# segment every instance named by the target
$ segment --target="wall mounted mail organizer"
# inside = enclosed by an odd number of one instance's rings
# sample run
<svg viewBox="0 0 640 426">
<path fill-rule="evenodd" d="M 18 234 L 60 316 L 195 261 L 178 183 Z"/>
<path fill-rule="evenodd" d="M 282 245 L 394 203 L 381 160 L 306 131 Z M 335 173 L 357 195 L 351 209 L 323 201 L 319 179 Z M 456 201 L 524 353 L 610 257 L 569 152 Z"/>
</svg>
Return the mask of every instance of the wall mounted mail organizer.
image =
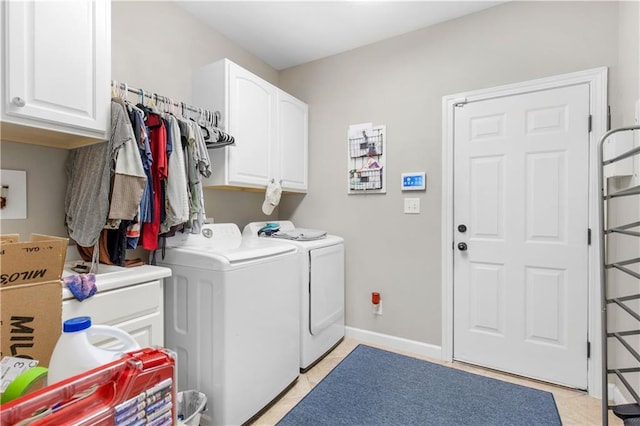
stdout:
<svg viewBox="0 0 640 426">
<path fill-rule="evenodd" d="M 386 193 L 385 144 L 386 125 L 378 125 L 374 126 L 370 123 L 350 125 L 348 133 L 348 194 L 381 193 Z"/>
</svg>

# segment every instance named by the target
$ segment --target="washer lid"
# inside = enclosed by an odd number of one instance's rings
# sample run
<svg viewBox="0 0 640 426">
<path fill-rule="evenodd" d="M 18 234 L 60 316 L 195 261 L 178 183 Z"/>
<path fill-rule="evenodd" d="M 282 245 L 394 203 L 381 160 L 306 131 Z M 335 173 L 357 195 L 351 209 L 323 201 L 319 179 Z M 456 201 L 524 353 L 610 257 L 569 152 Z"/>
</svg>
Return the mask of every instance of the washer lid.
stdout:
<svg viewBox="0 0 640 426">
<path fill-rule="evenodd" d="M 246 261 L 256 260 L 273 256 L 294 252 L 296 251 L 296 246 L 284 244 L 276 244 L 269 241 L 253 240 L 241 239 L 234 245 L 227 245 L 224 247 L 212 246 L 205 251 L 208 253 L 213 253 L 225 259 L 229 264 L 233 264 Z"/>
<path fill-rule="evenodd" d="M 158 255 L 158 264 L 171 265 L 179 265 L 214 270 L 226 270 L 258 261 L 271 259 L 277 256 L 296 253 L 296 247 L 290 244 L 278 244 L 260 240 L 245 240 L 241 239 L 211 240 L 208 244 L 167 247 L 164 251 L 164 256 Z"/>
</svg>

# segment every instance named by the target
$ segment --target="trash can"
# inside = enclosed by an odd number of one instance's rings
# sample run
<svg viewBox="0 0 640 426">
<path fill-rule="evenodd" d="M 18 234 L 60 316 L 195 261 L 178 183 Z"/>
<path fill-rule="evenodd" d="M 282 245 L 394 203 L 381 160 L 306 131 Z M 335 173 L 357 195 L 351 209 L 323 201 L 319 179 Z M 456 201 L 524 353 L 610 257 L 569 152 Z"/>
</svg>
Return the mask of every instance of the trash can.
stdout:
<svg viewBox="0 0 640 426">
<path fill-rule="evenodd" d="M 176 407 L 178 422 L 179 425 L 194 426 L 199 426 L 201 414 L 206 410 L 207 397 L 204 393 L 194 390 L 189 390 L 177 393 L 177 409 Z"/>
</svg>

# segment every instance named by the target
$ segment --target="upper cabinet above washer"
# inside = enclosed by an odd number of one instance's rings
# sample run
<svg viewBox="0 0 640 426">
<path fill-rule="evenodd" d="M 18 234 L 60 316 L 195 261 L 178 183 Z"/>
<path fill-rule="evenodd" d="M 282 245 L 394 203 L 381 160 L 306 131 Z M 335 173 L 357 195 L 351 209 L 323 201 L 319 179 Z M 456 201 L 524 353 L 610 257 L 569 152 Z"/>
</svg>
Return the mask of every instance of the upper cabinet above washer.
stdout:
<svg viewBox="0 0 640 426">
<path fill-rule="evenodd" d="M 221 128 L 235 137 L 236 144 L 211 150 L 213 174 L 202 182 L 205 187 L 236 189 L 263 189 L 273 180 L 280 182 L 284 191 L 295 192 L 306 192 L 308 175 L 308 105 L 227 59 L 223 59 L 195 71 L 193 77 L 193 103 L 213 111 L 218 110 L 222 116 Z"/>
<path fill-rule="evenodd" d="M 2 140 L 37 144 L 63 148 L 72 148 L 105 140 L 109 137 L 110 105 L 110 0 L 96 0 L 84 1 L 74 0 L 70 1 L 8 1 L 2 3 L 2 64 L 0 75 L 3 87 L 0 107 Z"/>
</svg>

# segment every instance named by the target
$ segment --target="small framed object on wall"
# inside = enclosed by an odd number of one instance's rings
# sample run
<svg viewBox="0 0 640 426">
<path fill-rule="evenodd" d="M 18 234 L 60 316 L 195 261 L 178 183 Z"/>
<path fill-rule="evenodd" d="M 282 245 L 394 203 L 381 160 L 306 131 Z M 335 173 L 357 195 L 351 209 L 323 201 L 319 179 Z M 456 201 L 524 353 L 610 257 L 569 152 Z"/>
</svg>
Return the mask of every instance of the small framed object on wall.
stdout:
<svg viewBox="0 0 640 426">
<path fill-rule="evenodd" d="M 426 176 L 425 172 L 406 172 L 408 173 L 402 173 L 401 191 L 419 191 L 426 190 Z"/>
<path fill-rule="evenodd" d="M 348 155 L 347 189 L 349 194 L 386 193 L 386 169 L 385 144 L 386 126 L 380 125 L 375 126 L 370 123 L 362 123 L 349 126 L 347 143 Z"/>
<path fill-rule="evenodd" d="M 1 169 L 0 174 L 1 193 L 0 196 L 0 219 L 27 219 L 27 190 L 26 171 L 12 170 Z"/>
</svg>

